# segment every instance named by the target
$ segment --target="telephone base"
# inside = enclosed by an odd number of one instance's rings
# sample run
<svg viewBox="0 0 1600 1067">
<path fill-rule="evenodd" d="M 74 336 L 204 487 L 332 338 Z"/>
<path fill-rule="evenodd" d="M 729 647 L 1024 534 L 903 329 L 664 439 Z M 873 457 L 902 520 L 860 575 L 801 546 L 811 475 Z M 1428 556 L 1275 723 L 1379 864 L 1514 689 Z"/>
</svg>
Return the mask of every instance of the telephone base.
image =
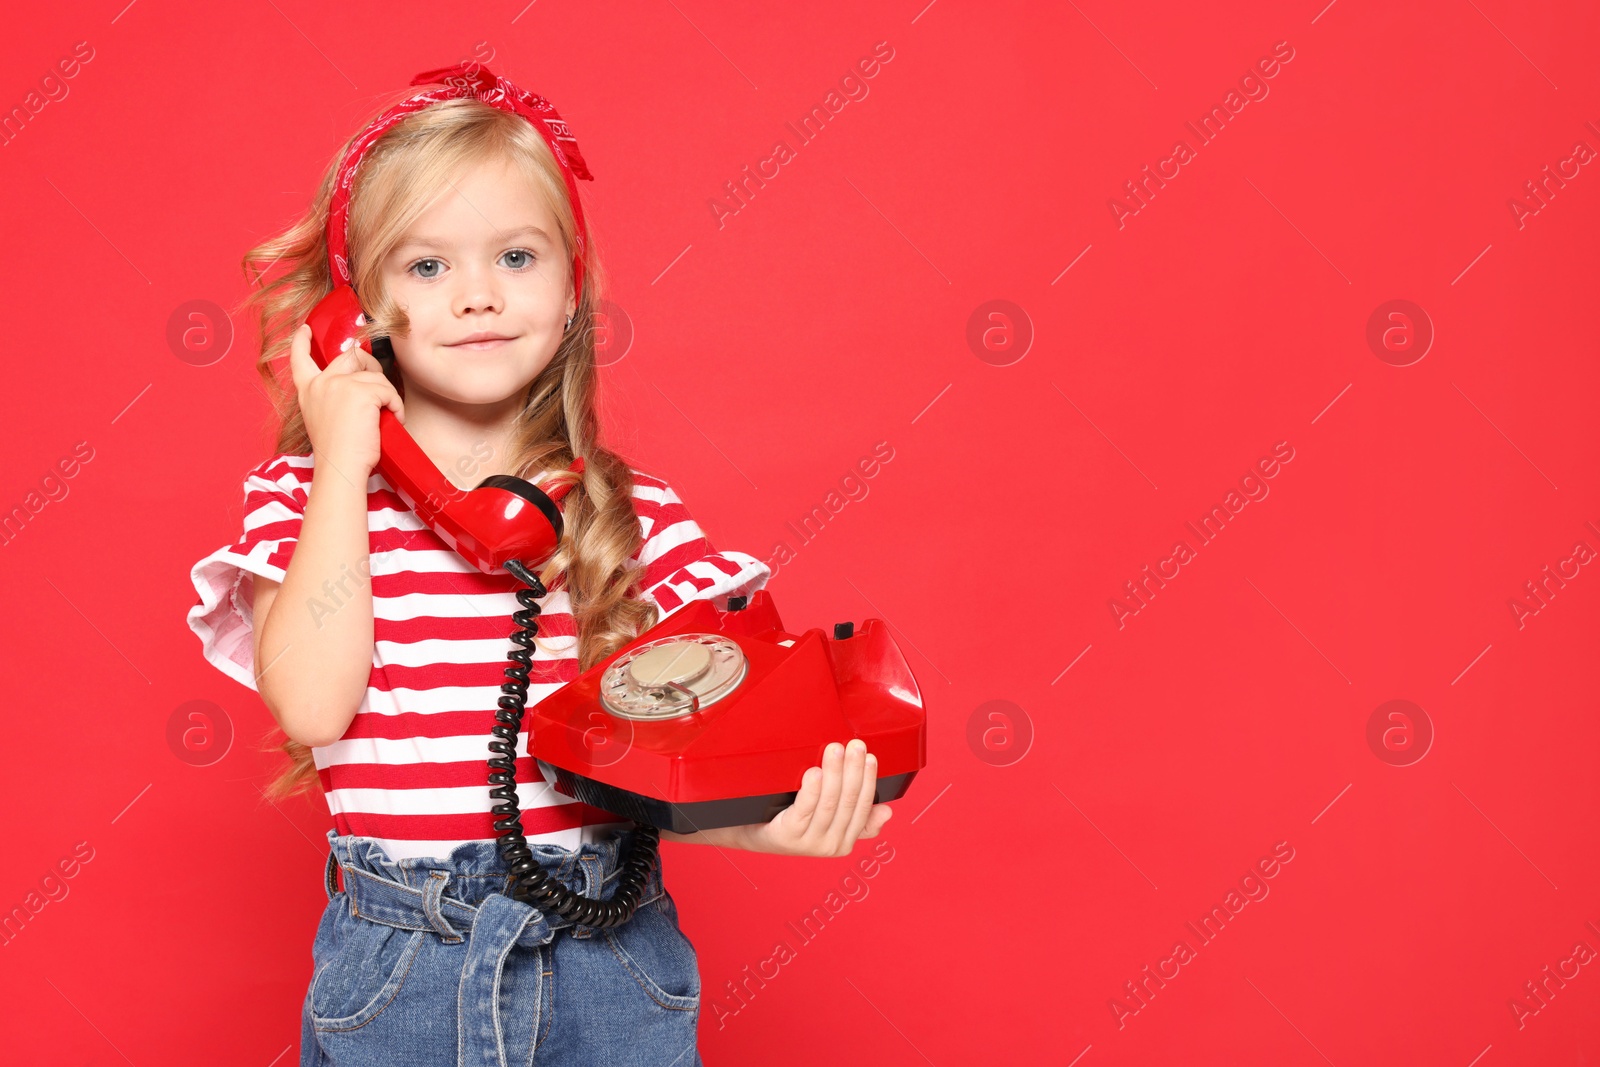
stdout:
<svg viewBox="0 0 1600 1067">
<path fill-rule="evenodd" d="M 768 822 L 795 801 L 798 791 L 675 804 L 645 796 L 555 767 L 557 792 L 638 823 L 681 834 L 715 828 Z M 883 803 L 903 797 L 917 771 L 877 779 L 874 802 Z"/>
</svg>

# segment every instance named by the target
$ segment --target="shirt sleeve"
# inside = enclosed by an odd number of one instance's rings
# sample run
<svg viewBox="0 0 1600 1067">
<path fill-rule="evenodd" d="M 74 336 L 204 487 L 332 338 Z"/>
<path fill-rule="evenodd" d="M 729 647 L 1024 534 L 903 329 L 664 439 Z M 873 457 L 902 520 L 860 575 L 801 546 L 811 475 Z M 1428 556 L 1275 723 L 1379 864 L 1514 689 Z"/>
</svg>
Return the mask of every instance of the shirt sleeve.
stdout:
<svg viewBox="0 0 1600 1067">
<path fill-rule="evenodd" d="M 196 562 L 190 572 L 199 599 L 186 615 L 189 626 L 200 639 L 205 659 L 224 673 L 252 690 L 257 690 L 254 667 L 253 576 L 260 575 L 282 583 L 299 534 L 312 476 L 312 456 L 279 455 L 254 468 L 243 481 L 244 513 L 242 537 Z"/>
<path fill-rule="evenodd" d="M 642 583 L 646 596 L 654 600 L 659 610 L 658 622 L 670 616 L 690 601 L 736 595 L 749 595 L 764 587 L 772 572 L 766 563 L 747 553 L 731 550 L 717 551 L 675 491 L 662 480 L 635 471 L 634 501 L 645 539 L 635 558 L 644 568 Z"/>
</svg>

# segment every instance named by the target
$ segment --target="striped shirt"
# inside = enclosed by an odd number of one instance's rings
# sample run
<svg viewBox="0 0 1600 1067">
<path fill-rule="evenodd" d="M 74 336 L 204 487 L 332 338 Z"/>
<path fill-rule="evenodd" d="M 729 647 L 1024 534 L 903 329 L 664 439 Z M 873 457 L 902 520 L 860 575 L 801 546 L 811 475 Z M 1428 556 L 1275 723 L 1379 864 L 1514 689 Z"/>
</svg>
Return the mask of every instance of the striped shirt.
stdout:
<svg viewBox="0 0 1600 1067">
<path fill-rule="evenodd" d="M 459 843 L 495 839 L 488 780 L 489 741 L 510 651 L 520 582 L 509 574 L 485 575 L 441 541 L 375 469 L 367 482 L 370 577 L 375 636 L 372 667 L 365 696 L 341 740 L 311 749 L 338 833 L 376 838 L 392 858 L 445 857 Z M 194 564 L 191 574 L 199 599 L 186 616 L 209 662 L 239 683 L 256 690 L 253 656 L 252 575 L 282 582 L 296 543 L 312 479 L 313 457 L 284 454 L 260 464 L 245 478 L 243 535 Z M 772 574 L 767 564 L 743 552 L 716 550 L 668 483 L 635 469 L 633 497 L 644 541 L 633 559 L 643 566 L 642 586 L 663 620 L 690 601 L 757 591 Z M 553 770 L 528 756 L 526 731 L 518 739 L 518 795 L 526 839 L 572 849 L 635 825 L 555 791 Z M 564 582 L 558 579 L 541 604 L 527 699 L 528 708 L 578 676 L 576 631 Z M 348 581 L 327 583 L 307 609 L 330 615 L 363 588 L 363 577 L 353 571 Z"/>
</svg>

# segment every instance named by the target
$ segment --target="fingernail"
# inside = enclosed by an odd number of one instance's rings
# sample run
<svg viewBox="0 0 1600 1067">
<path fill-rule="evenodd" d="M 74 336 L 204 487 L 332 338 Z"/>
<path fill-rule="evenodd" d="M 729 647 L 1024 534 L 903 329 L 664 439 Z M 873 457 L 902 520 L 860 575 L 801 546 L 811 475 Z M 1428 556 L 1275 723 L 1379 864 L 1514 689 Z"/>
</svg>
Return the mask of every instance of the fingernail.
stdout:
<svg viewBox="0 0 1600 1067">
<path fill-rule="evenodd" d="M 866 746 L 863 740 L 857 738 L 851 740 L 848 744 L 847 749 L 858 752 L 865 750 Z"/>
</svg>

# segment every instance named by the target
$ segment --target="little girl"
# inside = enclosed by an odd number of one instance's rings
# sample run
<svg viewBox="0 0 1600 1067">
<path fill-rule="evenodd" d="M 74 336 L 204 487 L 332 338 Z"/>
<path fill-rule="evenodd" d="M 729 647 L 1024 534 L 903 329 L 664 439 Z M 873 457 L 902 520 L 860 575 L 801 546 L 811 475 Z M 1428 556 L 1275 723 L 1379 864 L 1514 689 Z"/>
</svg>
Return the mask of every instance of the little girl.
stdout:
<svg viewBox="0 0 1600 1067">
<path fill-rule="evenodd" d="M 380 409 L 389 408 L 446 476 L 463 489 L 500 473 L 570 490 L 562 502 L 565 538 L 538 576 L 546 587 L 527 693 L 530 707 L 692 600 L 753 594 L 771 571 L 745 552 L 716 551 L 666 480 L 634 467 L 600 442 L 594 321 L 602 280 L 577 193 L 577 180 L 591 178 L 568 128 L 547 102 L 474 64 L 420 75 L 411 84 L 431 86 L 379 114 L 335 158 L 306 217 L 249 253 L 263 338 L 259 369 L 280 410 L 277 453 L 244 479 L 244 536 L 193 566 L 199 601 L 187 616 L 210 663 L 259 694 L 283 732 L 291 767 L 268 791 L 278 799 L 320 783 L 334 817 L 325 885 L 329 900 L 313 942 L 313 977 L 303 1004 L 301 1065 L 700 1065 L 695 1036 L 702 992 L 696 957 L 657 865 L 627 923 L 595 928 L 541 912 L 508 893 L 514 880 L 496 845 L 487 760 L 522 585 L 509 574 L 484 575 L 437 537 L 378 471 Z M 796 802 L 771 822 L 661 838 L 788 855 L 846 856 L 859 838 L 876 836 L 892 813 L 874 800 L 876 761 L 858 741 L 833 745 L 803 777 Z M 529 757 L 522 733 L 516 763 L 522 827 L 537 864 L 561 886 L 599 900 L 614 892 L 636 825 L 553 791 L 553 770 Z M 391 339 L 392 361 L 352 348 L 317 370 L 305 315 L 340 282 L 354 285 L 375 336 Z M 292 393 L 273 366 L 287 352 Z"/>
</svg>

